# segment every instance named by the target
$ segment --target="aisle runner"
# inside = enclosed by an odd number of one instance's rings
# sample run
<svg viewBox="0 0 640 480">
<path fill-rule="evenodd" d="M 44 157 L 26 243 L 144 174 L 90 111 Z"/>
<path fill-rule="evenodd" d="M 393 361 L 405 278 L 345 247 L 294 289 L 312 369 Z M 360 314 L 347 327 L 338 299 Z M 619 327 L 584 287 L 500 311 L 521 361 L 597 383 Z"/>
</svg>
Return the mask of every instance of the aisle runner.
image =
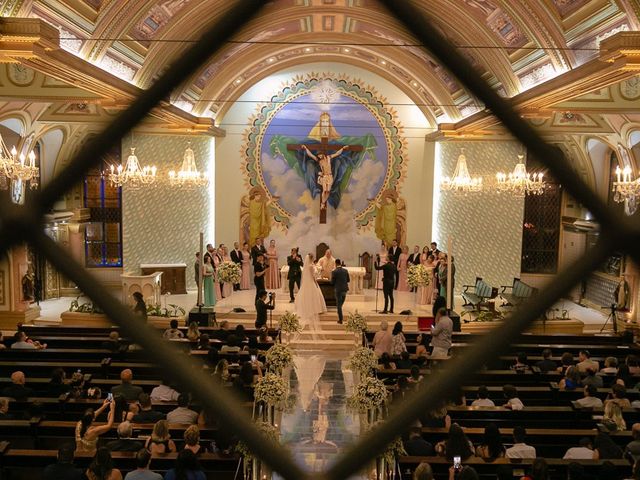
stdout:
<svg viewBox="0 0 640 480">
<path fill-rule="evenodd" d="M 287 446 L 295 460 L 304 469 L 315 472 L 326 470 L 332 461 L 360 436 L 360 423 L 358 417 L 351 414 L 346 408 L 346 399 L 351 393 L 353 383 L 351 371 L 346 370 L 346 361 L 328 358 L 325 354 L 316 355 L 295 353 L 296 375 L 292 375 L 291 384 L 292 390 L 297 392 L 298 402 L 293 412 L 283 414 L 281 422 L 281 442 Z M 351 480 L 365 480 L 367 476 L 351 476 Z M 275 474 L 273 479 L 282 479 Z"/>
</svg>

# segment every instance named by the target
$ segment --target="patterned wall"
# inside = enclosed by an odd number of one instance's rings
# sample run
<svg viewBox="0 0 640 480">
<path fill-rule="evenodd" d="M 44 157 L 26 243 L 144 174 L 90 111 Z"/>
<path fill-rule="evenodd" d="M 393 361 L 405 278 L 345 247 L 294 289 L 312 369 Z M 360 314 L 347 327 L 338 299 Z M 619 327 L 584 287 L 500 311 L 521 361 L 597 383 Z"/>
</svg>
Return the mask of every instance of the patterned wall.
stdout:
<svg viewBox="0 0 640 480">
<path fill-rule="evenodd" d="M 187 263 L 187 288 L 196 288 L 191 267 L 198 245 L 200 232 L 205 232 L 205 244 L 208 222 L 213 221 L 207 187 L 192 189 L 181 189 L 157 182 L 155 185 L 134 190 L 125 186 L 123 192 L 123 271 L 129 273 L 140 273 L 139 267 L 140 263 Z M 196 137 L 146 135 L 148 136 L 135 136 L 136 153 L 142 165 L 153 163 L 159 168 L 160 174 L 166 178 L 169 170 L 179 170 L 188 140 L 194 152 L 197 166 L 201 171 L 207 167 L 212 155 L 210 138 Z M 128 138 L 123 141 L 123 158 L 129 154 L 130 142 Z"/>
<path fill-rule="evenodd" d="M 447 238 L 451 236 L 456 266 L 456 293 L 460 292 L 464 284 L 473 284 L 476 276 L 480 276 L 494 287 L 511 284 L 514 276 L 519 276 L 521 257 L 524 200 L 506 194 L 486 193 L 470 194 L 466 197 L 446 192 L 441 192 L 435 214 L 435 221 L 438 245 L 446 246 Z M 516 142 L 441 142 L 439 146 L 440 154 L 436 161 L 440 168 L 440 175 L 452 175 L 460 150 L 464 148 L 471 176 L 495 174 L 498 170 L 507 171 L 513 170 L 521 147 Z"/>
</svg>

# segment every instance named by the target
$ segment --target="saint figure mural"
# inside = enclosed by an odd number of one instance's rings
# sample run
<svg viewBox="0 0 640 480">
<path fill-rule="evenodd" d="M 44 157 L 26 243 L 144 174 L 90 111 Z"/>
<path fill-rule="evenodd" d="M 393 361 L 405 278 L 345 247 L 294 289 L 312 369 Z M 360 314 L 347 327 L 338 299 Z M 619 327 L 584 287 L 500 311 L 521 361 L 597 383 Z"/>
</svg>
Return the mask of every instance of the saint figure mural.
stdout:
<svg viewBox="0 0 640 480">
<path fill-rule="evenodd" d="M 374 156 L 377 145 L 375 137 L 370 134 L 359 137 L 344 137 L 340 135 L 332 123 L 329 112 L 324 112 L 320 114 L 319 120 L 309 133 L 307 137 L 301 141 L 280 135 L 274 135 L 270 143 L 271 155 L 281 155 L 290 167 L 296 171 L 303 179 L 313 198 L 320 196 L 320 223 L 326 223 L 326 212 L 328 204 L 334 208 L 338 208 L 342 194 L 348 187 L 353 171 L 359 167 L 366 155 Z"/>
</svg>

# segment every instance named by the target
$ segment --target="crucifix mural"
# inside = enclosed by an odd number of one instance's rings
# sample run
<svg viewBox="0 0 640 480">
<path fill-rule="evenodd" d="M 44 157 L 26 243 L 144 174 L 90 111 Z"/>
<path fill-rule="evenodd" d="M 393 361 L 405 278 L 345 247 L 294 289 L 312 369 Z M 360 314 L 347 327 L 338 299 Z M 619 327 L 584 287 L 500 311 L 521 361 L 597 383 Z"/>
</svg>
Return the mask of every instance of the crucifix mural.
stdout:
<svg viewBox="0 0 640 480">
<path fill-rule="evenodd" d="M 309 139 L 319 140 L 319 143 L 299 144 L 287 144 L 287 151 L 297 151 L 302 150 L 304 154 L 316 162 L 319 170 L 315 181 L 321 190 L 320 201 L 320 213 L 319 224 L 326 224 L 327 203 L 334 187 L 334 183 L 342 181 L 342 174 L 337 179 L 334 174 L 336 167 L 332 164 L 332 160 L 341 156 L 345 151 L 356 152 L 362 152 L 364 148 L 360 145 L 344 145 L 337 143 L 328 143 L 341 137 L 332 125 L 329 113 L 323 112 L 320 116 L 319 121 L 309 134 Z"/>
</svg>

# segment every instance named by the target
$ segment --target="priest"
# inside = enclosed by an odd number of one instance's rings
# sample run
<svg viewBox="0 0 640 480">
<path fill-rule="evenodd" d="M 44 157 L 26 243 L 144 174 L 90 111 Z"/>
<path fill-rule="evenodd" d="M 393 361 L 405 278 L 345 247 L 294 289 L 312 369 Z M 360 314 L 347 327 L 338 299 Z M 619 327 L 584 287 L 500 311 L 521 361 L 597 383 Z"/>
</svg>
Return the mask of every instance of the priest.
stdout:
<svg viewBox="0 0 640 480">
<path fill-rule="evenodd" d="M 320 278 L 330 280 L 332 275 L 333 270 L 336 268 L 336 261 L 332 254 L 331 250 L 327 248 L 325 255 L 318 260 L 317 265 L 320 270 Z"/>
</svg>

